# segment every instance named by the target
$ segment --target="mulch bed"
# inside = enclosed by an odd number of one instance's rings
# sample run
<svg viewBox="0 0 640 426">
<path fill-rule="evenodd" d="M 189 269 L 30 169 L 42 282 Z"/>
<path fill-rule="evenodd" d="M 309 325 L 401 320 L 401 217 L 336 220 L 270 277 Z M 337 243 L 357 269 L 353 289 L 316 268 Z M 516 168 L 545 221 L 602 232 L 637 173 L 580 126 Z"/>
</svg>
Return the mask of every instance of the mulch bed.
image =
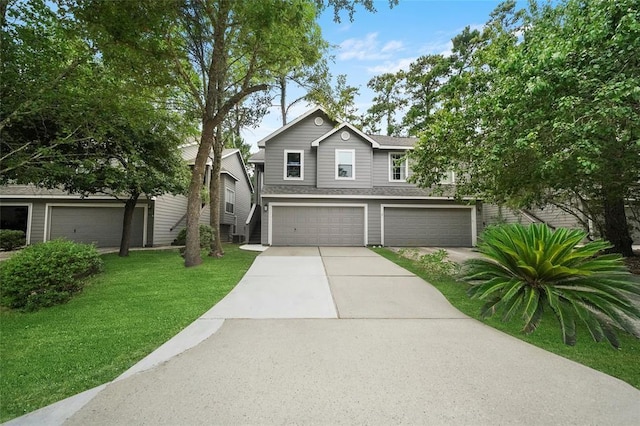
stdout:
<svg viewBox="0 0 640 426">
<path fill-rule="evenodd" d="M 629 269 L 633 274 L 640 275 L 640 251 L 635 251 L 636 256 L 634 257 L 625 258 L 624 260 L 627 265 Z"/>
</svg>

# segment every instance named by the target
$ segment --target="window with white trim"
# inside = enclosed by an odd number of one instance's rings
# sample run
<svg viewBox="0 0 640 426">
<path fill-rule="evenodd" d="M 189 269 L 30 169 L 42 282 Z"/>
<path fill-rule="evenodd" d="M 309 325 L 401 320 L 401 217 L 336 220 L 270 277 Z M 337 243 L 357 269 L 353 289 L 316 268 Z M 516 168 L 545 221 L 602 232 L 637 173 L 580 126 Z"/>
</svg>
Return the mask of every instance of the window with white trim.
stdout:
<svg viewBox="0 0 640 426">
<path fill-rule="evenodd" d="M 304 176 L 304 150 L 284 150 L 284 180 L 303 180 Z"/>
<path fill-rule="evenodd" d="M 336 179 L 351 180 L 355 179 L 355 150 L 344 150 L 338 149 L 335 151 L 336 167 Z"/>
<path fill-rule="evenodd" d="M 451 171 L 447 171 L 449 172 L 446 172 L 442 179 L 440 180 L 440 184 L 455 184 L 455 172 Z"/>
<path fill-rule="evenodd" d="M 400 182 L 405 182 L 408 174 L 408 162 L 405 153 L 389 153 L 389 181 Z"/>
<path fill-rule="evenodd" d="M 233 214 L 235 211 L 235 192 L 229 188 L 225 188 L 225 212 L 228 213 Z"/>
</svg>

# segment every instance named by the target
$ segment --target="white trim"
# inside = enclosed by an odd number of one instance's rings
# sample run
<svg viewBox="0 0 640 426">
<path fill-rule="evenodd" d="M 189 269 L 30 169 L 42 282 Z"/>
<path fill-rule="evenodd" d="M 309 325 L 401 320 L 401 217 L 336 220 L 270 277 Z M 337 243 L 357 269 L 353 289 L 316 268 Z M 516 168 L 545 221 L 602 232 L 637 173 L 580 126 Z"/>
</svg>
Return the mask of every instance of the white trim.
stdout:
<svg viewBox="0 0 640 426">
<path fill-rule="evenodd" d="M 304 150 L 293 150 L 285 149 L 284 152 L 283 180 L 300 181 L 304 180 Z M 300 154 L 300 177 L 287 177 L 288 155 L 290 153 L 296 153 Z"/>
<path fill-rule="evenodd" d="M 316 139 L 317 140 L 312 141 L 311 146 L 315 147 L 319 146 L 320 142 L 326 139 L 332 135 L 345 128 L 347 128 L 353 132 L 372 145 L 372 148 L 380 148 L 380 144 L 369 136 L 350 124 L 345 122 L 344 122 L 325 134 Z"/>
<path fill-rule="evenodd" d="M 406 183 L 406 180 L 408 176 L 408 158 L 406 158 L 405 154 L 396 152 L 388 152 L 388 168 L 389 166 L 388 174 L 389 182 L 395 183 L 396 182 Z M 400 155 L 405 156 L 403 162 L 400 166 L 404 165 L 405 173 L 404 171 L 405 177 L 404 179 L 393 179 L 393 166 L 392 155 Z"/>
<path fill-rule="evenodd" d="M 321 112 L 328 117 L 330 117 L 326 110 L 318 106 L 313 109 L 307 112 L 293 120 L 286 125 L 278 129 L 264 138 L 258 141 L 256 145 L 260 148 L 264 148 L 266 142 L 281 133 L 307 118 L 317 112 Z"/>
<path fill-rule="evenodd" d="M 0 206 L 5 207 L 28 207 L 27 222 L 27 227 L 25 236 L 25 240 L 27 245 L 31 244 L 31 227 L 32 223 L 33 203 L 22 203 L 16 202 L 18 203 L 4 203 L 0 204 Z"/>
<path fill-rule="evenodd" d="M 414 147 L 412 146 L 393 146 L 381 145 L 379 148 L 379 149 L 384 150 L 414 150 Z"/>
<path fill-rule="evenodd" d="M 226 174 L 228 175 L 237 182 L 239 182 L 239 178 L 238 178 L 230 172 L 226 170 L 221 170 L 220 174 Z"/>
<path fill-rule="evenodd" d="M 273 208 L 276 207 L 352 207 L 363 208 L 364 222 L 364 246 L 368 246 L 368 205 L 361 203 L 356 204 L 354 203 L 299 203 L 277 202 L 269 202 L 268 217 L 268 239 L 267 241 L 268 245 L 272 245 L 272 240 L 273 234 L 272 230 L 273 224 Z"/>
<path fill-rule="evenodd" d="M 124 208 L 125 207 L 123 203 L 46 203 L 45 206 L 44 229 L 43 242 L 49 241 L 50 237 L 50 232 L 51 208 L 56 207 L 75 207 L 98 208 L 102 207 L 109 208 Z M 142 243 L 143 247 L 147 246 L 148 211 L 150 205 L 146 204 L 135 205 L 137 206 L 134 208 L 144 208 L 143 217 L 143 239 Z"/>
<path fill-rule="evenodd" d="M 256 208 L 257 204 L 253 203 L 251 207 L 250 211 L 245 222 L 245 225 L 250 225 L 251 220 Z"/>
<path fill-rule="evenodd" d="M 380 208 L 381 228 L 381 245 L 385 246 L 384 235 L 384 208 L 411 208 L 434 209 L 470 209 L 471 217 L 472 246 L 477 246 L 477 209 L 476 205 L 426 205 L 404 204 L 381 204 Z"/>
<path fill-rule="evenodd" d="M 356 180 L 356 160 L 355 149 L 335 149 L 335 180 Z M 350 177 L 340 177 L 338 172 L 339 168 L 339 153 L 350 153 L 352 157 L 352 172 Z"/>
<path fill-rule="evenodd" d="M 453 197 L 419 196 L 400 196 L 378 195 L 340 195 L 318 194 L 263 194 L 261 198 L 281 198 L 304 199 L 308 198 L 315 199 L 372 199 L 395 200 L 446 200 L 450 201 L 456 199 Z M 478 200 L 475 198 L 464 197 L 462 200 L 471 201 Z"/>
</svg>

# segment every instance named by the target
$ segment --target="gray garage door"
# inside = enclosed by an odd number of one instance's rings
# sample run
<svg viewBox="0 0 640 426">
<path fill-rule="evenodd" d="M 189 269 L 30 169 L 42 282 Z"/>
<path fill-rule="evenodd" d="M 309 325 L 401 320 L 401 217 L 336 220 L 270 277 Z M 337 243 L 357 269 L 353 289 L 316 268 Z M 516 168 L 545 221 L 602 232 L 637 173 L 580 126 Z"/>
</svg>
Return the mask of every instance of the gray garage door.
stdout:
<svg viewBox="0 0 640 426">
<path fill-rule="evenodd" d="M 364 246 L 364 208 L 354 207 L 313 207 L 275 206 L 272 211 L 272 244 L 283 246 Z"/>
<path fill-rule="evenodd" d="M 51 239 L 63 237 L 73 241 L 85 243 L 95 243 L 99 247 L 119 247 L 121 238 L 124 207 L 66 207 L 56 206 L 51 208 L 50 235 Z M 144 208 L 136 207 L 132 222 L 131 247 L 141 247 L 143 243 Z"/>
<path fill-rule="evenodd" d="M 401 247 L 422 246 L 467 247 L 472 245 L 471 213 L 470 209 L 424 208 L 384 208 L 384 245 Z"/>
</svg>

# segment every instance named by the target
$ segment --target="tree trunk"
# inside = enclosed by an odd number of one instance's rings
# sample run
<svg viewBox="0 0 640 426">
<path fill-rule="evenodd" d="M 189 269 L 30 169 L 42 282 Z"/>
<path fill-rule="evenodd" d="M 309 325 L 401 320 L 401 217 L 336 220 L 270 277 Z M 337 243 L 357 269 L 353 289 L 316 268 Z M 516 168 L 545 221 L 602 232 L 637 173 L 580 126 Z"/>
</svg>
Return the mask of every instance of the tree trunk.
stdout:
<svg viewBox="0 0 640 426">
<path fill-rule="evenodd" d="M 282 126 L 286 126 L 287 122 L 287 118 L 286 95 L 286 83 L 287 83 L 285 74 L 279 77 L 280 93 L 280 104 L 282 119 Z"/>
<path fill-rule="evenodd" d="M 629 232 L 625 210 L 625 203 L 623 197 L 605 197 L 604 202 L 604 224 L 605 238 L 614 246 L 613 251 L 621 254 L 626 257 L 630 257 L 634 255 L 632 247 L 632 239 Z"/>
<path fill-rule="evenodd" d="M 224 146 L 224 141 L 222 137 L 222 130 L 219 125 L 216 132 L 216 138 L 213 143 L 213 157 L 212 172 L 210 184 L 210 222 L 213 237 L 211 243 L 209 256 L 216 257 L 222 257 L 224 253 L 221 242 L 220 233 L 220 215 L 221 193 L 221 181 L 220 177 L 222 153 Z"/>
<path fill-rule="evenodd" d="M 130 197 L 125 203 L 121 241 L 120 245 L 119 254 L 120 257 L 127 257 L 129 253 L 130 244 L 131 228 L 134 211 L 139 197 L 139 193 L 133 193 Z"/>
<path fill-rule="evenodd" d="M 209 118 L 204 118 L 201 138 L 189 186 L 186 222 L 187 231 L 184 258 L 185 267 L 197 266 L 203 262 L 200 253 L 199 224 L 201 208 L 201 191 L 206 164 L 210 149 L 213 143 L 215 126 L 213 120 Z"/>
</svg>

